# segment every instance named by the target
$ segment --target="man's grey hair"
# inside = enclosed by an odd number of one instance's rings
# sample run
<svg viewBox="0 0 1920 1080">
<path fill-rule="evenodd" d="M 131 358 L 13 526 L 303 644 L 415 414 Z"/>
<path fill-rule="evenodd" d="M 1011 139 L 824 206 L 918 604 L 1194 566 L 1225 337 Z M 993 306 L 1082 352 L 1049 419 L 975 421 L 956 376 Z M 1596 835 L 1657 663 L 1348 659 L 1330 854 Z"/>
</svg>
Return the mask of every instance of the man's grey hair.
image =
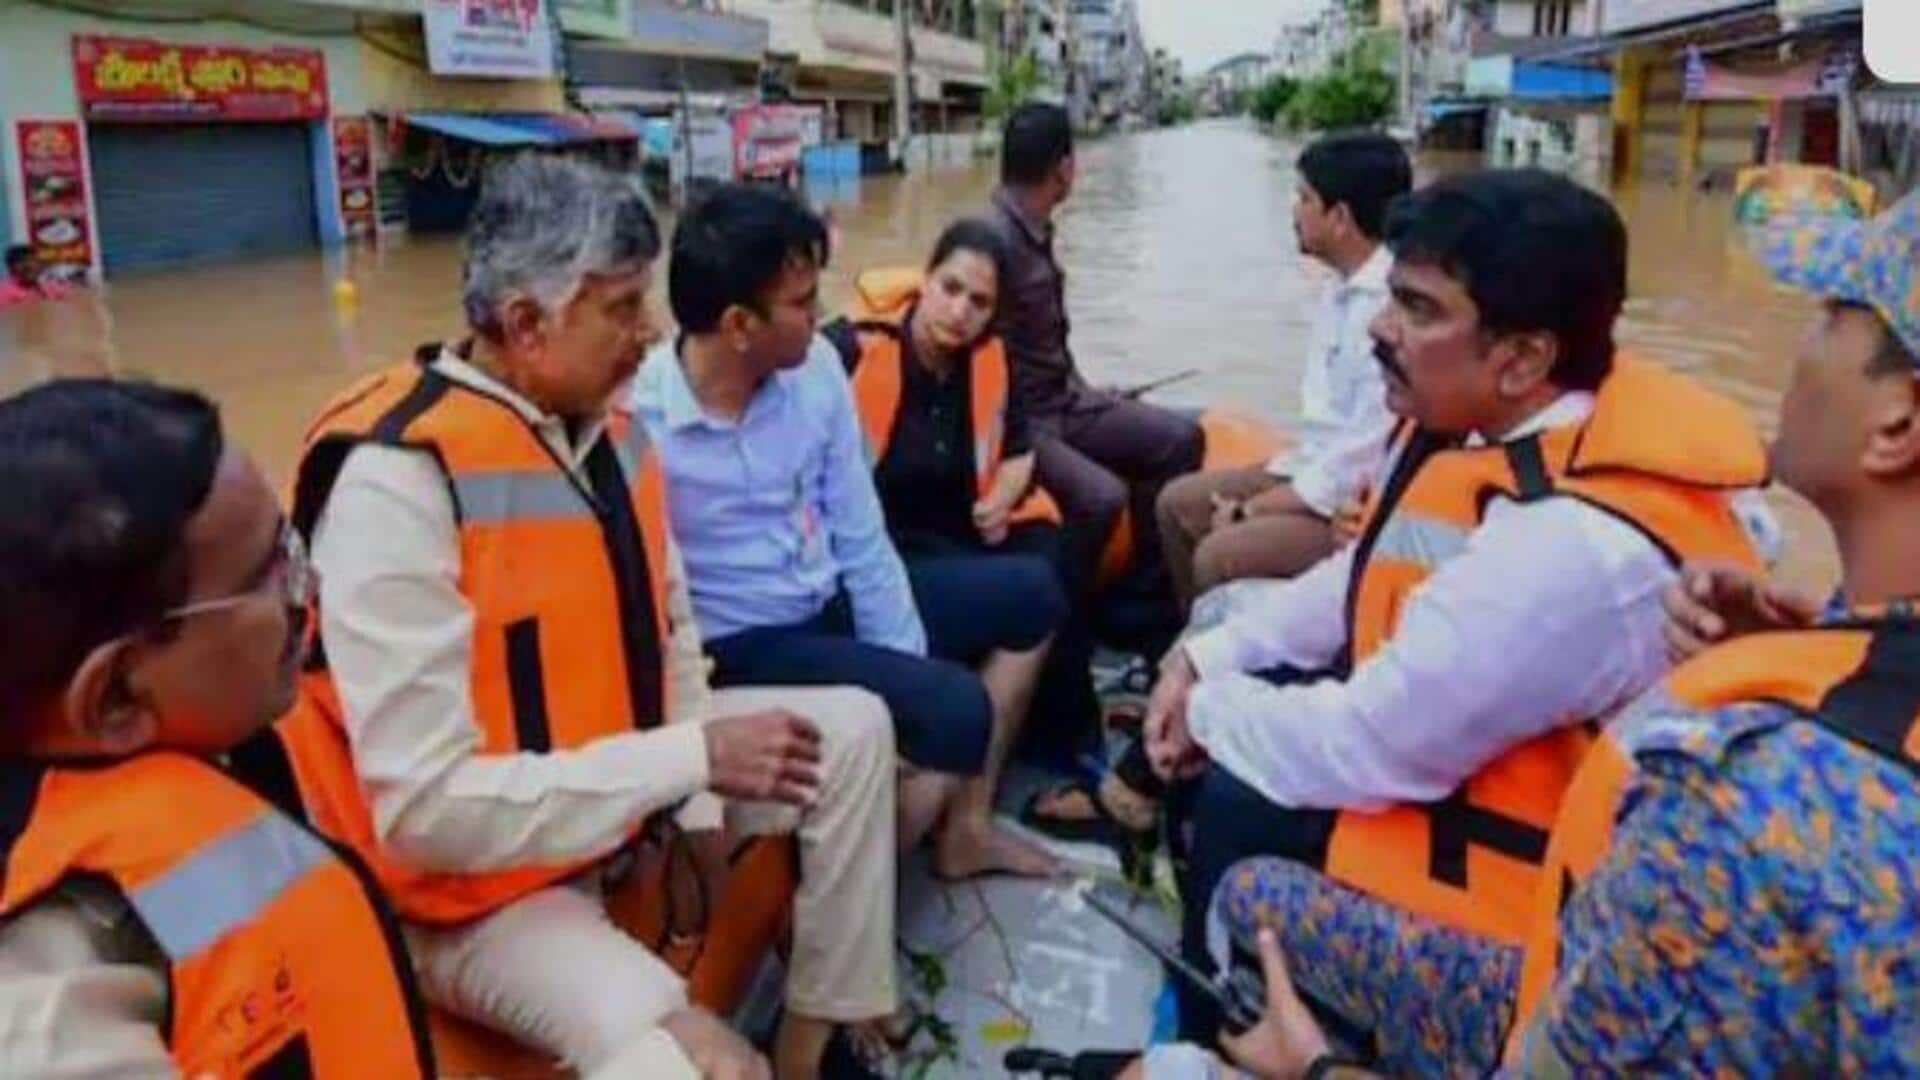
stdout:
<svg viewBox="0 0 1920 1080">
<path fill-rule="evenodd" d="M 589 275 L 613 272 L 652 262 L 662 251 L 660 230 L 639 180 L 583 161 L 524 153 L 489 167 L 469 225 L 463 279 L 463 305 L 470 328 L 483 336 L 499 340 L 501 306 L 516 295 L 532 297 L 551 310 L 568 302 Z"/>
</svg>

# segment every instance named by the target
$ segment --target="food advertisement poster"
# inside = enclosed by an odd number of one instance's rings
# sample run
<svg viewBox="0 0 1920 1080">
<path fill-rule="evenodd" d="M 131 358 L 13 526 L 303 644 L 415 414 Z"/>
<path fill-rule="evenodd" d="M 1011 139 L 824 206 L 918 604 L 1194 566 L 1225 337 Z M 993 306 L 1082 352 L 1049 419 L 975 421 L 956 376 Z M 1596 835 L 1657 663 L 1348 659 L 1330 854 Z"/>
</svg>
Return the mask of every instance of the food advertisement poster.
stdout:
<svg viewBox="0 0 1920 1080">
<path fill-rule="evenodd" d="M 16 129 L 28 239 L 44 271 L 68 281 L 84 279 L 93 264 L 93 246 L 80 123 L 75 121 L 23 119 L 17 122 Z"/>
</svg>

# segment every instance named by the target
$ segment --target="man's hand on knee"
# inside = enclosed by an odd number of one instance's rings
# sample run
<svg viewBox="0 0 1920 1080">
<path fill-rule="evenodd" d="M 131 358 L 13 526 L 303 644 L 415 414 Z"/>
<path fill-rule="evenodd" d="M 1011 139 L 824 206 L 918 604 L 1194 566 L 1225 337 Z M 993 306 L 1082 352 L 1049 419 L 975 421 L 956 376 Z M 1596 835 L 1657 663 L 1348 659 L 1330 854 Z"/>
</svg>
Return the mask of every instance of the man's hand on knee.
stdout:
<svg viewBox="0 0 1920 1080">
<path fill-rule="evenodd" d="M 744 1039 L 711 1014 L 698 1008 L 687 1008 L 668 1016 L 661 1025 L 672 1036 L 701 1075 L 709 1080 L 771 1080 L 771 1067 Z"/>
</svg>

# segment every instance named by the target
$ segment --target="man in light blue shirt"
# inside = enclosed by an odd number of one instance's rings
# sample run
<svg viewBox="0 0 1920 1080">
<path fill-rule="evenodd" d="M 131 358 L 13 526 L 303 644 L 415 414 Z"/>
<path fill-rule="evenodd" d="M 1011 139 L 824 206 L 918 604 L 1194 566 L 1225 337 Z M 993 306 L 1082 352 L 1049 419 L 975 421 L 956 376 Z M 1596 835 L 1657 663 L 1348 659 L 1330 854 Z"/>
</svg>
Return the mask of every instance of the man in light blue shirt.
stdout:
<svg viewBox="0 0 1920 1080">
<path fill-rule="evenodd" d="M 820 272 L 828 251 L 824 224 L 796 200 L 772 189 L 728 185 L 687 211 L 676 230 L 669 279 L 673 309 L 683 337 L 652 352 L 635 380 L 633 409 L 658 448 L 667 476 L 670 516 L 717 685 L 858 685 L 879 695 L 892 711 L 902 756 L 918 767 L 944 774 L 977 774 L 985 760 L 992 707 L 980 680 L 961 664 L 929 657 L 927 639 L 904 566 L 889 540 L 847 378 L 834 348 L 815 336 Z"/>
<path fill-rule="evenodd" d="M 656 348 L 635 381 L 635 409 L 671 463 L 670 505 L 677 540 L 689 564 L 694 607 L 706 640 L 720 640 L 756 628 L 801 623 L 815 616 L 845 588 L 859 641 L 923 657 L 928 646 L 901 561 L 892 546 L 864 457 L 864 445 L 842 364 L 830 345 L 816 338 L 798 366 L 771 372 L 736 419 L 708 415 L 697 399 L 672 342 Z"/>
</svg>

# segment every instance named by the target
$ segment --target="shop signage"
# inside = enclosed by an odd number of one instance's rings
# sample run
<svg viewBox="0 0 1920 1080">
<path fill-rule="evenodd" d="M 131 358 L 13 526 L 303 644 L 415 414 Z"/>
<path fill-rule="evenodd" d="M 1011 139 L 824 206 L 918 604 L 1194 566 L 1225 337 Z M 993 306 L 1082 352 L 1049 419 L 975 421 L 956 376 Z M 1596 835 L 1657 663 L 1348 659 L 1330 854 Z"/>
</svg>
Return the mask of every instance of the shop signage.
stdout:
<svg viewBox="0 0 1920 1080">
<path fill-rule="evenodd" d="M 372 162 L 372 139 L 369 119 L 364 116 L 339 116 L 333 120 L 333 138 L 343 231 L 349 240 L 371 240 L 377 232 L 374 172 Z"/>
<path fill-rule="evenodd" d="M 220 46 L 178 45 L 149 40 L 76 34 L 72 43 L 77 92 L 87 117 L 95 119 L 176 121 L 184 119 L 253 121 L 318 120 L 328 115 L 328 93 L 324 55 L 317 50 L 296 48 L 251 49 Z"/>
<path fill-rule="evenodd" d="M 549 80 L 555 76 L 555 44 L 546 0 L 423 0 L 422 9 L 430 68 L 436 75 Z"/>
<path fill-rule="evenodd" d="M 820 141 L 822 121 L 821 111 L 816 107 L 775 104 L 762 104 L 737 109 L 733 115 L 735 178 L 780 178 L 799 172 L 804 149 Z"/>
<path fill-rule="evenodd" d="M 16 129 L 28 241 L 45 271 L 70 282 L 87 277 L 94 262 L 80 123 L 72 120 L 19 120 Z"/>
</svg>

